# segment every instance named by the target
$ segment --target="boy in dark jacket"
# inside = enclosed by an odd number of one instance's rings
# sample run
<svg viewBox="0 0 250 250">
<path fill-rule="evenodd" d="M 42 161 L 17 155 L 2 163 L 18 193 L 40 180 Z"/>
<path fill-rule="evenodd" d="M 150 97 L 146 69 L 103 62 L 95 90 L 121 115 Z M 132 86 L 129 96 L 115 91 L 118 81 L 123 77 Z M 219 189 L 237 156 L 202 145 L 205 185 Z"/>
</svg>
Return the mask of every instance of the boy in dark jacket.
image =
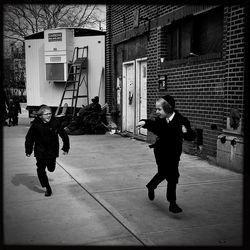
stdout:
<svg viewBox="0 0 250 250">
<path fill-rule="evenodd" d="M 55 169 L 56 163 L 56 159 L 59 155 L 59 139 L 58 135 L 62 138 L 63 144 L 62 151 L 63 149 L 63 154 L 67 154 L 70 147 L 69 142 L 69 138 L 65 130 L 60 126 L 60 122 L 53 117 L 52 116 L 52 112 L 50 106 L 42 105 L 37 114 L 37 116 L 34 120 L 26 136 L 25 145 L 25 153 L 28 158 L 32 153 L 34 147 L 34 155 L 36 158 L 37 171 L 38 177 L 42 187 L 46 188 L 45 196 L 51 196 L 52 192 L 45 170 L 47 166 L 48 171 L 53 172 Z"/>
<path fill-rule="evenodd" d="M 156 143 L 150 147 L 154 147 L 154 153 L 158 169 L 156 174 L 147 185 L 149 199 L 154 200 L 154 190 L 165 178 L 167 181 L 167 200 L 170 202 L 169 211 L 176 213 L 182 212 L 182 210 L 176 203 L 176 188 L 180 174 L 178 169 L 180 158 L 182 151 L 182 145 L 183 139 L 191 141 L 195 139 L 195 132 L 191 128 L 190 121 L 175 110 L 175 101 L 173 97 L 169 95 L 167 95 L 156 102 L 156 114 L 157 116 L 155 120 L 144 119 L 140 120 L 137 126 L 145 128 L 154 133 L 157 137 Z"/>
</svg>

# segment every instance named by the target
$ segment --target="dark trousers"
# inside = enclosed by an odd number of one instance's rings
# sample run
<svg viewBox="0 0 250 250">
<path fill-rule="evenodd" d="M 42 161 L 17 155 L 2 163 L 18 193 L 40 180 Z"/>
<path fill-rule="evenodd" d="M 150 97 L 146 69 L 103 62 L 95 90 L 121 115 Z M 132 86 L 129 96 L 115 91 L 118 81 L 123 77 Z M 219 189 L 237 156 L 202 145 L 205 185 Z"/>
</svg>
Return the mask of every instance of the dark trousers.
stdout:
<svg viewBox="0 0 250 250">
<path fill-rule="evenodd" d="M 16 115 L 10 115 L 9 118 L 9 123 L 10 127 L 11 125 L 15 126 L 13 125 L 18 125 L 18 116 Z"/>
<path fill-rule="evenodd" d="M 176 189 L 179 177 L 179 172 L 178 168 L 179 164 L 179 159 L 177 160 L 168 160 L 165 155 L 164 155 L 156 150 L 154 150 L 154 152 L 158 169 L 158 171 L 155 175 L 146 186 L 150 189 L 156 189 L 159 184 L 164 180 L 168 181 L 167 182 L 167 186 L 166 197 L 169 202 L 175 202 L 176 200 Z"/>
<path fill-rule="evenodd" d="M 14 115 L 13 118 L 13 125 L 18 125 L 18 115 Z"/>
<path fill-rule="evenodd" d="M 177 184 L 176 181 L 172 181 L 167 179 L 164 175 L 162 175 L 159 173 L 157 173 L 150 181 L 146 186 L 150 189 L 156 189 L 159 184 L 164 180 L 166 179 L 167 181 L 167 187 L 166 196 L 168 201 L 171 202 L 175 202 L 176 200 L 176 188 Z"/>
<path fill-rule="evenodd" d="M 55 170 L 56 164 L 56 158 L 48 159 L 46 159 L 36 158 L 37 162 L 36 164 L 37 166 L 37 173 L 40 183 L 42 187 L 48 187 L 49 185 L 48 176 L 47 178 L 46 170 L 46 166 L 48 170 L 48 171 L 53 172 Z"/>
</svg>

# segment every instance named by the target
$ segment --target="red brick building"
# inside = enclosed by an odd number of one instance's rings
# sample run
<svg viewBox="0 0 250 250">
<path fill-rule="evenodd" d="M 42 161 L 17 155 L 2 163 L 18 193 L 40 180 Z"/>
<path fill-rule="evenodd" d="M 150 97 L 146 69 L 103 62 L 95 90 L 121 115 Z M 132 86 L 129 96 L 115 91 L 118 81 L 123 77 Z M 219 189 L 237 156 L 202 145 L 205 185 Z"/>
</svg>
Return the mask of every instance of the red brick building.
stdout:
<svg viewBox="0 0 250 250">
<path fill-rule="evenodd" d="M 191 121 L 192 127 L 197 131 L 197 138 L 195 142 L 184 144 L 184 150 L 193 153 L 198 153 L 218 161 L 218 149 L 225 133 L 230 130 L 233 134 L 226 134 L 226 140 L 230 144 L 229 149 L 223 149 L 222 157 L 233 157 L 228 155 L 230 150 L 237 154 L 236 158 L 243 158 L 243 145 L 237 147 L 239 143 L 243 144 L 243 132 L 245 120 L 244 104 L 245 78 L 246 28 L 248 8 L 244 5 L 147 5 L 119 5 L 107 5 L 106 60 L 106 99 L 112 109 L 112 114 L 120 130 L 124 133 L 150 141 L 154 139 L 153 135 L 143 130 L 139 131 L 134 127 L 139 119 L 151 116 L 154 112 L 156 99 L 166 94 L 172 94 L 176 100 L 176 108 Z M 230 116 L 235 109 L 240 118 L 240 123 L 231 129 Z M 237 146 L 230 142 L 236 137 Z M 227 165 L 224 161 L 221 165 Z"/>
</svg>

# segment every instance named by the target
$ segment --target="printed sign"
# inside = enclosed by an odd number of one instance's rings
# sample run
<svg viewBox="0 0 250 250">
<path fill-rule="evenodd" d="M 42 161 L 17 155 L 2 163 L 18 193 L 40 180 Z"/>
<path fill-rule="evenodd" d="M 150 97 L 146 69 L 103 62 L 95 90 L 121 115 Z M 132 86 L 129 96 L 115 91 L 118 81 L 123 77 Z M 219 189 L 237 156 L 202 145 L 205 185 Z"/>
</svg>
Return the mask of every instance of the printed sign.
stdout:
<svg viewBox="0 0 250 250">
<path fill-rule="evenodd" d="M 62 33 L 49 33 L 48 36 L 48 40 L 49 42 L 62 41 Z"/>
</svg>

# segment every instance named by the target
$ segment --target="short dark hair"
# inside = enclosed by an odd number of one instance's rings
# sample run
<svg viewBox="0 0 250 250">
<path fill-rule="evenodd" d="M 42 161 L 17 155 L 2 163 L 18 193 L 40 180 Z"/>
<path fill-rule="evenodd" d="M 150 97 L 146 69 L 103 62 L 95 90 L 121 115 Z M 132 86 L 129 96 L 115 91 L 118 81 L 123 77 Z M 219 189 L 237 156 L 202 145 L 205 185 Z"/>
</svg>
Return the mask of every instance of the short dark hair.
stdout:
<svg viewBox="0 0 250 250">
<path fill-rule="evenodd" d="M 162 98 L 168 102 L 172 107 L 174 110 L 175 106 L 175 102 L 174 98 L 170 95 L 166 95 L 162 97 Z"/>
</svg>

